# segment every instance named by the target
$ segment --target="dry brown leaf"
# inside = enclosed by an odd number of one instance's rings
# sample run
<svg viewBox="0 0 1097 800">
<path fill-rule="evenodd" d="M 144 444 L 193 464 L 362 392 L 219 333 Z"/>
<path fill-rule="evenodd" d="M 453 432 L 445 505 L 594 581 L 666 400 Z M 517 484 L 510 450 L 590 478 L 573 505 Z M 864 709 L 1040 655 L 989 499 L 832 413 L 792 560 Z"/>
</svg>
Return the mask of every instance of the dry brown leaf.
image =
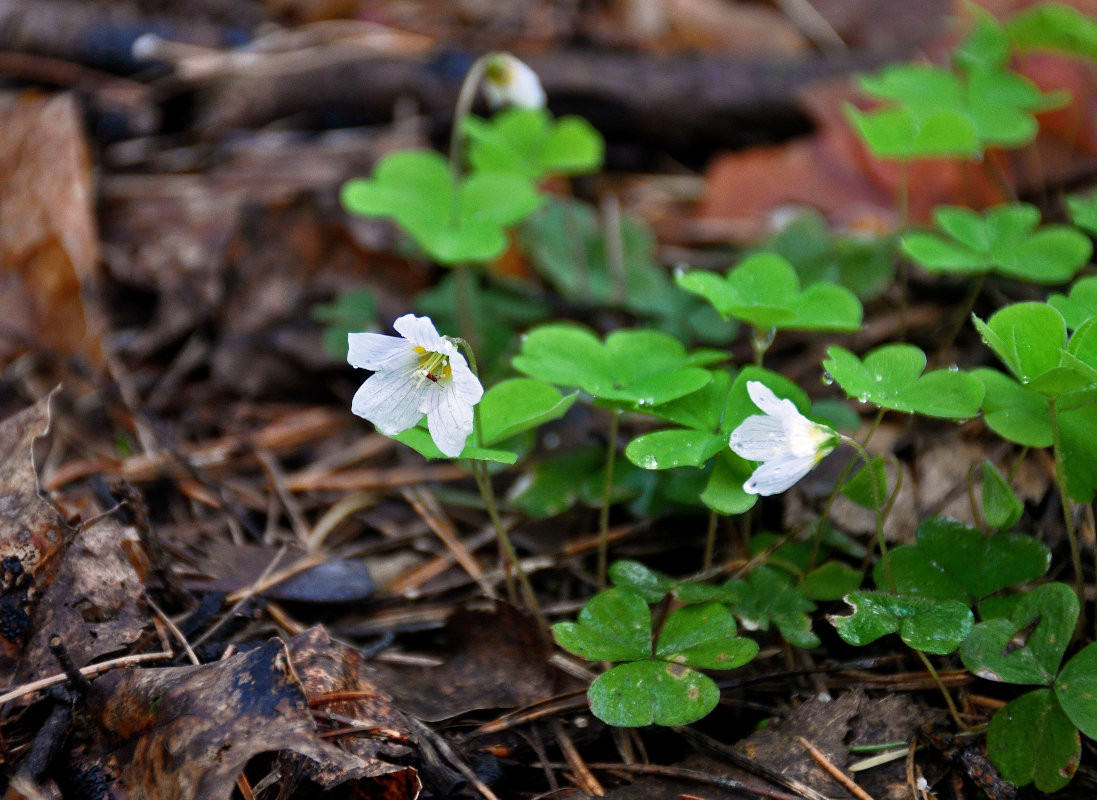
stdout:
<svg viewBox="0 0 1097 800">
<path fill-rule="evenodd" d="M 228 800 L 240 774 L 251 758 L 263 753 L 295 753 L 336 772 L 344 781 L 372 777 L 377 767 L 317 737 L 306 694 L 295 675 L 285 642 L 274 639 L 255 649 L 209 665 L 110 673 L 93 682 L 86 711 L 97 732 L 88 761 L 103 767 L 116 763 L 116 787 L 130 800 Z M 282 779 L 288 781 L 295 770 L 285 770 Z"/>
<path fill-rule="evenodd" d="M 46 98 L 32 95 L 0 96 L 0 266 L 0 363 L 31 349 L 64 356 L 79 352 L 98 365 L 103 357 L 95 323 L 90 320 L 81 295 L 82 286 L 93 279 L 99 257 L 93 191 L 80 111 L 71 94 Z"/>
<path fill-rule="evenodd" d="M 53 581 L 57 574 L 61 558 L 72 539 L 72 530 L 56 509 L 39 494 L 37 474 L 33 462 L 32 443 L 48 431 L 50 419 L 48 397 L 0 423 L 0 686 L 13 683 L 27 638 L 32 632 L 32 622 L 40 595 Z"/>
</svg>

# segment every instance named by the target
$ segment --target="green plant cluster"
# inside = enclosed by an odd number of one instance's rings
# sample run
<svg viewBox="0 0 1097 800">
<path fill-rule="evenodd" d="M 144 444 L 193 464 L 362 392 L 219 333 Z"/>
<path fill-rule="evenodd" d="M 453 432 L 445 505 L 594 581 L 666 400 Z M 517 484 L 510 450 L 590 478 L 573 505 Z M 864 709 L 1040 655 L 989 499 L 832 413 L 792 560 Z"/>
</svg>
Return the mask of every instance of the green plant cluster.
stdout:
<svg viewBox="0 0 1097 800">
<path fill-rule="evenodd" d="M 843 436 L 859 455 L 842 474 L 812 531 L 752 535 L 748 564 L 720 581 L 672 578 L 635 561 L 616 561 L 607 572 L 614 586 L 593 596 L 574 621 L 557 622 L 551 629 L 558 645 L 585 660 L 613 664 L 589 686 L 591 710 L 613 726 L 682 725 L 710 713 L 720 695 L 708 672 L 738 668 L 758 654 L 758 633 L 775 630 L 793 647 L 819 646 L 812 615 L 821 603 L 845 602 L 846 610 L 826 617 L 842 640 L 861 647 L 895 633 L 935 674 L 929 656 L 956 658 L 981 680 L 1035 687 L 996 712 L 986 733 L 990 756 L 1008 780 L 1052 792 L 1069 782 L 1080 761 L 1082 735 L 1097 739 L 1097 643 L 1087 644 L 1082 612 L 1087 588 L 1073 506 L 1097 497 L 1097 277 L 1087 275 L 1097 223 L 1097 196 L 1068 198 L 1069 221 L 1046 223 L 1033 205 L 1013 201 L 983 210 L 949 206 L 935 209 L 933 227 L 870 242 L 833 235 L 818 214 L 806 213 L 756 248 L 729 258 L 727 270 L 679 270 L 671 277 L 656 260 L 652 231 L 634 219 L 616 220 L 582 201 L 546 193 L 543 180 L 599 169 L 603 148 L 596 132 L 577 118 L 553 119 L 547 111 L 510 110 L 491 118 L 461 120 L 469 145 L 457 169 L 433 152 L 395 153 L 379 164 L 372 177 L 347 183 L 342 201 L 354 213 L 392 218 L 427 257 L 444 266 L 485 265 L 513 245 L 536 271 L 537 281 L 517 284 L 480 274 L 472 304 L 486 358 L 519 374 L 489 387 L 479 407 L 476 432 L 460 458 L 512 465 L 523 473 L 507 500 L 511 508 L 539 517 L 557 516 L 578 503 L 601 508 L 603 536 L 610 506 L 625 503 L 638 515 L 673 509 L 709 519 L 710 536 L 721 517 L 747 514 L 760 500 L 747 486 L 758 465 L 728 447 L 734 431 L 758 426 L 760 387 L 778 398 L 785 437 L 791 430 L 862 431 L 862 441 Z M 1067 102 L 1064 93 L 1045 93 L 1013 68 L 1015 53 L 1038 49 L 1097 59 L 1097 23 L 1062 5 L 1048 2 L 1001 23 L 980 13 L 947 65 L 901 64 L 860 80 L 873 108 L 848 108 L 848 119 L 871 155 L 881 159 L 958 158 L 989 165 L 988 150 L 1030 147 L 1039 131 L 1039 113 Z M 1050 452 L 1070 550 L 1072 584 L 1047 581 L 1053 553 L 1031 530 L 1018 529 L 1025 507 L 995 463 L 981 462 L 978 501 L 972 477 L 973 527 L 937 516 L 920 522 L 914 543 L 889 549 L 882 532 L 902 475 L 887 457 L 868 458 L 863 446 L 887 413 L 965 422 L 976 418 L 1024 457 L 1035 448 Z M 896 266 L 904 258 L 938 280 L 970 280 L 975 291 L 994 280 L 998 297 L 1022 297 L 970 322 L 987 347 L 980 366 L 930 366 L 932 357 L 914 344 L 894 342 L 861 354 L 832 345 L 819 367 L 822 379 L 877 416 L 867 432 L 849 403 L 812 402 L 802 387 L 764 364 L 769 347 L 788 330 L 829 335 L 861 329 L 864 304 L 895 285 Z M 607 448 L 590 443 L 545 456 L 533 448 L 534 433 L 578 404 L 597 410 L 611 425 Z M 877 532 L 875 567 L 861 574 L 870 554 L 835 531 L 827 516 L 838 493 L 875 512 Z M 547 288 L 585 319 L 607 310 L 640 323 L 605 335 L 551 314 Z M 444 325 L 455 325 L 460 286 L 449 281 L 419 300 Z M 726 346 L 745 329 L 753 349 L 753 363 L 731 364 Z M 396 437 L 429 458 L 442 457 L 422 427 Z M 622 419 L 630 439 L 619 448 Z M 343 324 L 335 308 L 325 318 Z"/>
</svg>

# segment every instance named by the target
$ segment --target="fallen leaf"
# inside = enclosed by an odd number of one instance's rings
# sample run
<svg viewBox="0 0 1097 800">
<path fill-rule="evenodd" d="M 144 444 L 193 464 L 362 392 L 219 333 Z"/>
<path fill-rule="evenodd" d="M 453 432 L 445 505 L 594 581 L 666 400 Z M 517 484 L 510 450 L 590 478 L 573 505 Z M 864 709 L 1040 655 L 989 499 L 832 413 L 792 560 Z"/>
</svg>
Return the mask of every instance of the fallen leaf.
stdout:
<svg viewBox="0 0 1097 800">
<path fill-rule="evenodd" d="M 71 94 L 44 97 L 28 94 L 0 96 L 0 221 L 0 364 L 28 350 L 66 356 L 79 352 L 96 365 L 103 359 L 96 326 L 89 318 L 81 293 L 83 284 L 92 281 L 98 261 L 98 242 L 94 211 L 94 196 L 80 110 Z"/>
<path fill-rule="evenodd" d="M 0 423 L 0 686 L 13 684 L 25 643 L 32 632 L 32 622 L 40 595 L 54 580 L 63 554 L 72 539 L 73 531 L 56 509 L 39 494 L 37 473 L 33 462 L 32 443 L 49 430 L 49 397 Z"/>
</svg>

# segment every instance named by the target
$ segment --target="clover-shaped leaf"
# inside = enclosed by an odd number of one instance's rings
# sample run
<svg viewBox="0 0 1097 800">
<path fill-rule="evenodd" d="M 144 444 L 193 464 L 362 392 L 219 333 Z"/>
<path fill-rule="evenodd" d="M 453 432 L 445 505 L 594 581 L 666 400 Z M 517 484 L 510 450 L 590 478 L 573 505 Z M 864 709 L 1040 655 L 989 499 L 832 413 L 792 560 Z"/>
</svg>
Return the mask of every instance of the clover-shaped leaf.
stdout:
<svg viewBox="0 0 1097 800">
<path fill-rule="evenodd" d="M 733 615 L 725 606 L 717 602 L 685 606 L 670 613 L 661 628 L 656 647 L 656 658 L 697 668 L 726 670 L 735 668 L 747 663 L 757 654 L 759 647 L 753 640 L 739 637 Z"/>
<path fill-rule="evenodd" d="M 514 378 L 497 384 L 486 391 L 480 403 L 480 416 L 483 441 L 485 445 L 490 445 L 563 416 L 577 398 L 577 392 L 564 397 L 554 386 L 537 380 L 525 378 Z"/>
<path fill-rule="evenodd" d="M 851 331 L 860 328 L 862 313 L 860 301 L 846 288 L 826 283 L 815 283 L 801 290 L 799 279 L 794 268 L 785 258 L 773 253 L 757 253 L 748 257 L 724 277 L 706 270 L 695 270 L 678 275 L 676 281 L 681 288 L 705 298 L 725 317 L 738 319 L 761 329 Z"/>
<path fill-rule="evenodd" d="M 841 386 L 848 396 L 885 408 L 943 418 L 966 419 L 977 414 L 983 400 L 983 388 L 979 381 L 968 373 L 950 369 L 933 370 L 923 374 L 927 357 L 918 347 L 906 344 L 891 344 L 874 349 L 862 360 L 843 348 L 835 346 L 828 348 L 828 357 L 823 363 L 824 369 Z"/>
<path fill-rule="evenodd" d="M 942 233 L 913 232 L 903 237 L 902 248 L 905 254 L 928 271 L 959 274 L 981 274 L 993 271 L 1005 276 L 1043 284 L 1061 283 L 1069 279 L 1087 263 L 1092 251 L 1092 244 L 1087 237 L 1072 227 L 1060 225 L 1047 225 L 1037 229 L 1040 219 L 1039 210 L 1028 204 L 1014 203 L 991 208 L 982 215 L 968 208 L 941 206 L 935 209 L 934 217 Z"/>
<path fill-rule="evenodd" d="M 1066 342 L 1066 326 L 1061 314 L 1047 303 L 1025 302 L 1010 305 L 998 311 L 986 323 L 974 316 L 973 321 L 986 343 L 1017 379 L 1034 391 L 1041 391 L 1030 384 L 1060 366 L 1062 352 Z"/>
<path fill-rule="evenodd" d="M 1071 330 L 1075 330 L 1091 319 L 1097 317 L 1097 276 L 1088 276 L 1080 279 L 1073 284 L 1068 295 L 1054 293 L 1050 295 L 1047 302 L 1061 314 L 1067 327 Z M 1095 231 L 1097 231 L 1097 208 L 1095 210 Z"/>
<path fill-rule="evenodd" d="M 572 175 L 593 172 L 600 168 L 604 155 L 604 139 L 585 119 L 572 115 L 554 121 L 548 110 L 513 107 L 497 113 L 489 121 L 471 115 L 465 119 L 465 131 L 471 141 L 467 159 L 475 170 L 487 173 L 502 172 L 517 174 L 535 182 L 547 175 L 558 174 Z"/>
<path fill-rule="evenodd" d="M 600 661 L 633 661 L 650 657 L 652 652 L 651 614 L 647 604 L 641 596 L 627 589 L 613 588 L 599 593 L 590 599 L 579 613 L 577 622 L 557 622 L 552 627 L 554 638 L 561 647 L 586 659 Z"/>
<path fill-rule="evenodd" d="M 847 616 L 827 615 L 830 621 L 844 640 L 856 646 L 862 646 L 891 633 L 898 632 L 905 643 L 914 649 L 933 654 L 947 654 L 955 651 L 968 636 L 974 623 L 971 611 L 965 604 L 952 600 L 932 600 L 924 597 L 867 591 L 853 591 L 844 600 L 854 611 Z"/>
<path fill-rule="evenodd" d="M 772 624 L 776 626 L 784 638 L 795 646 L 809 648 L 818 646 L 821 642 L 811 629 L 808 612 L 816 610 L 815 604 L 804 596 L 787 572 L 768 566 L 760 566 L 753 570 L 745 581 L 741 579 L 731 579 L 721 587 L 725 593 L 725 600 L 734 614 L 750 629 L 768 630 Z"/>
<path fill-rule="evenodd" d="M 589 687 L 588 696 L 592 713 L 604 722 L 617 727 L 637 727 L 652 724 L 668 726 L 686 725 L 707 715 L 719 702 L 720 690 L 711 678 L 682 664 L 656 660 L 640 660 L 616 666 L 597 678 Z"/>
<path fill-rule="evenodd" d="M 575 325 L 549 324 L 535 329 L 523 337 L 521 350 L 511 363 L 519 372 L 557 385 L 577 387 L 606 402 L 645 406 L 668 402 L 700 389 L 713 379 L 708 370 L 692 366 L 683 346 L 677 339 L 654 331 L 640 330 L 621 330 L 612 332 L 603 344 L 591 331 Z"/>
<path fill-rule="evenodd" d="M 506 229 L 524 218 L 541 205 L 543 198 L 528 179 L 509 173 L 475 173 L 456 183 L 447 163 L 438 153 L 423 151 L 403 151 L 389 155 L 378 164 L 371 179 L 351 179 L 342 187 L 341 198 L 344 206 L 351 212 L 366 216 L 390 217 L 406 230 L 428 256 L 443 264 L 490 261 L 502 253 L 507 245 Z"/>
<path fill-rule="evenodd" d="M 917 529 L 917 544 L 898 547 L 891 551 L 891 565 L 897 591 L 901 594 L 956 600 L 969 604 L 1004 588 L 1034 580 L 1044 575 L 1051 563 L 1051 553 L 1045 544 L 1030 536 L 1018 533 L 997 533 L 985 535 L 957 520 L 935 516 L 922 522 Z M 874 577 L 878 586 L 887 584 L 883 569 L 878 563 Z"/>
<path fill-rule="evenodd" d="M 1009 683 L 1050 685 L 1057 675 L 1062 657 L 1069 643 L 1079 612 L 1078 600 L 1073 591 L 1063 583 L 1048 583 L 1034 589 L 1019 602 L 1008 618 L 991 619 L 976 625 L 961 650 L 961 657 L 966 668 L 983 678 Z"/>
<path fill-rule="evenodd" d="M 1079 764 L 1081 753 L 1081 744 L 1078 731 L 1050 689 L 1038 689 L 1022 695 L 1001 708 L 991 720 L 987 733 L 988 753 L 1006 780 L 1020 787 L 1033 782 L 1040 791 L 1049 793 L 1057 791 L 1071 780 Z"/>
<path fill-rule="evenodd" d="M 1054 686 L 1055 694 L 1071 722 L 1090 738 L 1097 738 L 1097 643 L 1090 643 L 1070 659 L 1059 674 Z"/>
</svg>

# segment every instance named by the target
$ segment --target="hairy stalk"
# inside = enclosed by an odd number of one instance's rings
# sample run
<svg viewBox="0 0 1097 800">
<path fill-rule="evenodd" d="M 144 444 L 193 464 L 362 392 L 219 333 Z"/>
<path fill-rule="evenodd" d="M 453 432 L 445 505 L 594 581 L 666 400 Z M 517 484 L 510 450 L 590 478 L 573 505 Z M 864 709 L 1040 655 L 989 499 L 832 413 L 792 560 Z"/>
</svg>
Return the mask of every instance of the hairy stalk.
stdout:
<svg viewBox="0 0 1097 800">
<path fill-rule="evenodd" d="M 967 733 L 975 733 L 976 729 L 964 722 L 956 705 L 950 693 L 926 654 L 919 650 L 915 650 L 936 685 L 940 691 L 946 703 L 950 714 L 958 726 Z"/>
<path fill-rule="evenodd" d="M 876 527 L 876 536 L 880 553 L 880 558 L 883 565 L 890 591 L 896 591 L 896 584 L 892 570 L 889 552 L 884 535 L 883 524 L 883 504 L 875 478 L 871 471 L 871 459 L 865 447 L 854 438 L 842 435 L 841 440 L 855 449 L 869 472 L 869 480 L 872 488 Z"/>
<path fill-rule="evenodd" d="M 1080 612 L 1075 634 L 1079 634 L 1085 629 L 1085 589 L 1080 550 L 1071 507 L 1071 502 L 1067 493 L 1066 479 L 1056 403 L 1053 399 L 1049 404 L 1050 418 L 1053 440 L 1053 448 L 1056 482 L 1063 512 L 1064 523 L 1070 549 L 1072 566 L 1075 575 L 1074 588 L 1079 600 Z"/>
<path fill-rule="evenodd" d="M 602 502 L 599 517 L 599 538 L 597 564 L 597 582 L 600 589 L 605 588 L 608 569 L 608 540 L 609 520 L 614 474 L 619 427 L 620 412 L 613 408 L 611 412 L 611 421 L 605 468 L 605 479 Z"/>
</svg>

